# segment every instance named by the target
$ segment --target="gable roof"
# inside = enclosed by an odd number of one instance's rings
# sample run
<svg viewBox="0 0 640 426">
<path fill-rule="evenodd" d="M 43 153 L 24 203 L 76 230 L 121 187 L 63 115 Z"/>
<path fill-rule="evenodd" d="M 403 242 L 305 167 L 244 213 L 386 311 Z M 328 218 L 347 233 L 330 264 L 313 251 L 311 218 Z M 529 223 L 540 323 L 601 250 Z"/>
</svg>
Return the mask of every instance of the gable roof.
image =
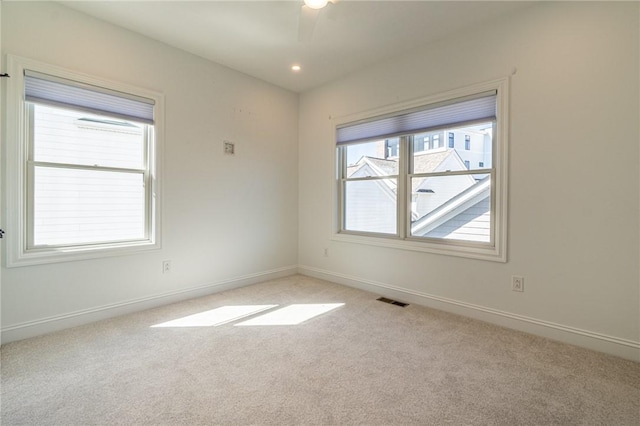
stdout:
<svg viewBox="0 0 640 426">
<path fill-rule="evenodd" d="M 454 197 L 441 206 L 422 217 L 413 223 L 411 227 L 411 235 L 425 235 L 432 231 L 463 212 L 489 197 L 491 188 L 491 181 L 490 176 L 488 176 Z"/>
<path fill-rule="evenodd" d="M 366 156 L 368 157 L 363 157 L 366 161 L 372 164 L 377 168 L 381 170 L 384 174 L 383 175 L 398 175 L 398 164 L 397 160 L 382 159 L 374 157 L 370 157 Z"/>
<path fill-rule="evenodd" d="M 359 177 L 377 176 L 396 175 L 398 174 L 398 163 L 394 160 L 390 160 L 367 156 L 363 156 L 356 164 L 347 167 L 347 177 L 351 177 L 357 173 L 366 170 L 370 173 L 360 175 Z"/>
<path fill-rule="evenodd" d="M 364 156 L 355 164 L 347 167 L 347 177 L 350 177 L 366 165 L 369 165 L 375 176 L 398 175 L 398 160 L 385 159 L 368 156 Z M 451 155 L 456 151 L 453 149 L 446 149 L 432 152 L 428 151 L 415 154 L 413 159 L 414 165 L 414 169 L 419 173 L 428 173 L 436 171 L 438 167 Z"/>
<path fill-rule="evenodd" d="M 446 149 L 441 151 L 429 152 L 430 151 L 416 153 L 413 158 L 414 170 L 415 173 L 429 173 L 434 172 L 443 161 L 455 151 L 454 149 Z"/>
</svg>

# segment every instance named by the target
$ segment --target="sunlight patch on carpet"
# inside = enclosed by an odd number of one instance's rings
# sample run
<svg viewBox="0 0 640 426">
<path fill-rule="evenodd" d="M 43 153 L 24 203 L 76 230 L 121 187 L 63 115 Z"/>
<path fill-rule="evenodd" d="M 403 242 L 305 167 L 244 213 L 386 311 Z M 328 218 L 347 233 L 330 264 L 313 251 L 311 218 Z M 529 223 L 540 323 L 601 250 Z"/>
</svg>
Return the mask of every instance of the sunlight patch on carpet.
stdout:
<svg viewBox="0 0 640 426">
<path fill-rule="evenodd" d="M 282 325 L 296 325 L 315 317 L 333 310 L 344 305 L 344 303 L 334 303 L 330 304 L 295 304 L 270 312 L 235 325 L 238 326 L 259 326 Z"/>
<path fill-rule="evenodd" d="M 187 316 L 151 326 L 153 328 L 176 327 L 207 327 L 218 326 L 224 324 L 276 307 L 278 305 L 241 305 L 237 306 L 225 306 L 211 310 Z"/>
</svg>

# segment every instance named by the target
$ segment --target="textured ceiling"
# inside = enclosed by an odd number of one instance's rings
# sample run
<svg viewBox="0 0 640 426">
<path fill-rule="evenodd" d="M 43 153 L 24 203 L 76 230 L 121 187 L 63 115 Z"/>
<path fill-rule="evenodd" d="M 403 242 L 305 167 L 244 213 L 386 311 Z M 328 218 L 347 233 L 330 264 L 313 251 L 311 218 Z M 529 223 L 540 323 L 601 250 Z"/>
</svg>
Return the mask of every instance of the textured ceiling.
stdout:
<svg viewBox="0 0 640 426">
<path fill-rule="evenodd" d="M 301 1 L 62 1 L 64 5 L 263 80 L 296 92 L 303 92 L 350 73 L 459 31 L 470 31 L 500 16 L 528 6 L 528 2 L 436 1 L 355 1 L 343 0 L 321 11 L 317 20 L 310 39 L 302 42 L 298 40 L 298 22 L 302 5 Z M 289 69 L 294 62 L 302 65 L 302 71 L 294 73 Z"/>
</svg>

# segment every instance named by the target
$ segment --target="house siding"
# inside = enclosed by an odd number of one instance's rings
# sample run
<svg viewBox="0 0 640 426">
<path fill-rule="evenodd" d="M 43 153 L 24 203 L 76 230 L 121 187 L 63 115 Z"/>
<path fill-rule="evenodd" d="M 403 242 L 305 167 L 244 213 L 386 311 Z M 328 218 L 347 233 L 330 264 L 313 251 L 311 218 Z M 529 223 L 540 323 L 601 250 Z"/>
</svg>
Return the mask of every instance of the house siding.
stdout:
<svg viewBox="0 0 640 426">
<path fill-rule="evenodd" d="M 425 235 L 426 237 L 435 238 L 456 239 L 468 241 L 485 242 L 490 241 L 490 227 L 491 223 L 490 210 L 490 198 L 488 197 L 469 208 Z"/>
</svg>

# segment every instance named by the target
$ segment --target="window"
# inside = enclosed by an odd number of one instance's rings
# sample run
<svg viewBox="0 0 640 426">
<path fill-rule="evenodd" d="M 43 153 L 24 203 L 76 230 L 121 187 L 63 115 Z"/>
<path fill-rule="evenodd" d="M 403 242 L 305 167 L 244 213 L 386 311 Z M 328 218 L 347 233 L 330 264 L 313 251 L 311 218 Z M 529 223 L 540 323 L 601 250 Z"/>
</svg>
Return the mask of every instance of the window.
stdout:
<svg viewBox="0 0 640 426">
<path fill-rule="evenodd" d="M 398 151 L 399 143 L 398 139 L 390 139 L 385 141 L 385 153 L 384 158 L 393 157 L 397 157 L 398 155 Z"/>
<path fill-rule="evenodd" d="M 429 144 L 430 140 L 429 136 L 423 135 L 418 135 L 414 140 L 414 151 L 418 152 L 423 151 L 429 149 Z"/>
<path fill-rule="evenodd" d="M 471 144 L 470 135 L 465 135 L 465 150 L 469 150 L 471 149 L 470 146 Z"/>
<path fill-rule="evenodd" d="M 423 101 L 417 105 L 401 105 L 371 116 L 355 119 L 343 118 L 336 121 L 336 161 L 337 167 L 335 239 L 492 260 L 505 261 L 506 207 L 505 197 L 506 123 L 507 82 L 503 80 L 464 90 L 456 91 Z M 470 134 L 484 148 L 482 152 L 465 154 L 454 149 L 417 151 L 416 140 L 425 140 L 424 134 L 435 131 L 431 139 L 434 148 L 441 147 L 443 135 L 465 134 L 465 142 L 470 143 Z M 391 136 L 398 141 L 397 158 L 382 158 L 375 155 Z M 477 169 L 471 168 L 471 161 L 464 157 L 472 154 L 484 158 Z"/>
<path fill-rule="evenodd" d="M 7 156 L 13 167 L 9 171 L 11 189 L 9 217 L 12 240 L 8 256 L 9 266 L 79 259 L 159 247 L 158 111 L 163 106 L 160 95 L 92 79 L 31 61 L 11 57 L 12 77 L 8 111 L 19 125 L 12 129 L 15 134 Z"/>
<path fill-rule="evenodd" d="M 448 146 L 449 148 L 453 148 L 455 147 L 454 138 L 454 133 L 449 132 L 448 135 Z"/>
</svg>

